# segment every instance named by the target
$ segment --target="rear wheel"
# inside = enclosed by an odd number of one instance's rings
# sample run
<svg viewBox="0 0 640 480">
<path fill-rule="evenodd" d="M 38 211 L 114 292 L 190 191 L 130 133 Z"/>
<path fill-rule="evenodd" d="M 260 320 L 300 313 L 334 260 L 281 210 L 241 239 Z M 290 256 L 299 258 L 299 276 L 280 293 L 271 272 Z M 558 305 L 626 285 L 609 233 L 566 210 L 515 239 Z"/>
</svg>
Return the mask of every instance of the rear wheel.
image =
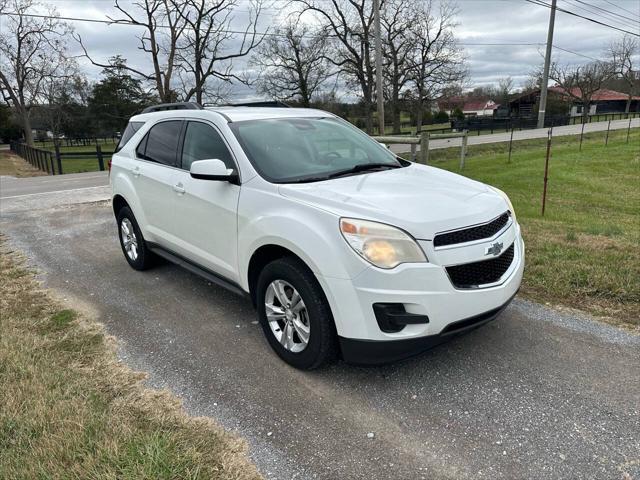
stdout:
<svg viewBox="0 0 640 480">
<path fill-rule="evenodd" d="M 137 270 L 145 270 L 149 268 L 153 265 L 154 255 L 148 248 L 135 218 L 129 207 L 124 207 L 117 213 L 117 219 L 120 243 L 124 256 L 131 267 Z"/>
<path fill-rule="evenodd" d="M 257 304 L 259 319 L 265 334 L 271 346 L 282 359 L 296 368 L 314 369 L 335 359 L 337 355 L 337 337 L 330 308 L 323 292 L 312 272 L 300 261 L 292 257 L 285 257 L 269 263 L 260 274 L 257 285 Z"/>
</svg>

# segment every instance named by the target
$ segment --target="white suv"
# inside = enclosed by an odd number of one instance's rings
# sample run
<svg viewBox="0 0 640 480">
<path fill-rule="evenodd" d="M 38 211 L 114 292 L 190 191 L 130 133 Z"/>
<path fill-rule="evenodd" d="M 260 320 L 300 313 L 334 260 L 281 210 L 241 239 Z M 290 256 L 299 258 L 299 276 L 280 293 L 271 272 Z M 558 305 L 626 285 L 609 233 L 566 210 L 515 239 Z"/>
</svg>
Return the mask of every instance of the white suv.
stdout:
<svg viewBox="0 0 640 480">
<path fill-rule="evenodd" d="M 520 287 L 524 266 L 524 246 L 511 202 L 502 191 L 444 170 L 405 161 L 345 121 L 329 113 L 310 109 L 247 107 L 202 108 L 188 103 L 152 108 L 132 118 L 112 159 L 110 179 L 121 244 L 127 262 L 138 271 L 150 267 L 156 256 L 163 257 L 251 299 L 270 345 L 283 360 L 298 368 L 313 369 L 340 355 L 347 361 L 364 364 L 388 362 L 413 355 L 448 338 L 492 320 L 505 308 Z"/>
</svg>

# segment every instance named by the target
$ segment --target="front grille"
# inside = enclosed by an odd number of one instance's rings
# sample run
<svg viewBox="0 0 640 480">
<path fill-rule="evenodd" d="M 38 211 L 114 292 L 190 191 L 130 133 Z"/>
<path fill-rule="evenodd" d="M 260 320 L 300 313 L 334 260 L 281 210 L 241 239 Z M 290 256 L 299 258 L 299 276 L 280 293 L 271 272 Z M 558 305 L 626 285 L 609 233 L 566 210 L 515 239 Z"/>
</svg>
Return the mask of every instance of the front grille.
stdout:
<svg viewBox="0 0 640 480">
<path fill-rule="evenodd" d="M 461 265 L 446 267 L 447 272 L 454 286 L 461 289 L 474 288 L 483 285 L 498 282 L 512 264 L 514 257 L 514 243 L 500 256 L 489 260 L 485 260 Z"/>
<path fill-rule="evenodd" d="M 493 220 L 485 224 L 441 234 L 436 235 L 434 239 L 434 247 L 449 245 L 468 242 L 492 237 L 502 229 L 508 222 L 510 215 L 508 211 Z"/>
</svg>

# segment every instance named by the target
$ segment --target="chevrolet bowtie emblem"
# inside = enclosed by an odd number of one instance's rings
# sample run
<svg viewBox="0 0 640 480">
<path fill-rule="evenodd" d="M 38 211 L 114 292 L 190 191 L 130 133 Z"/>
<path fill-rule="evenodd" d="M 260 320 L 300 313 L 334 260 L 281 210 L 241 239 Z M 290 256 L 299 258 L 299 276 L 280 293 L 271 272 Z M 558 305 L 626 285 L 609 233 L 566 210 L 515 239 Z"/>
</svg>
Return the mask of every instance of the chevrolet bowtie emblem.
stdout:
<svg viewBox="0 0 640 480">
<path fill-rule="evenodd" d="M 503 248 L 503 243 L 499 242 L 497 242 L 486 248 L 485 255 L 486 256 L 490 255 L 497 256 L 499 255 Z"/>
</svg>

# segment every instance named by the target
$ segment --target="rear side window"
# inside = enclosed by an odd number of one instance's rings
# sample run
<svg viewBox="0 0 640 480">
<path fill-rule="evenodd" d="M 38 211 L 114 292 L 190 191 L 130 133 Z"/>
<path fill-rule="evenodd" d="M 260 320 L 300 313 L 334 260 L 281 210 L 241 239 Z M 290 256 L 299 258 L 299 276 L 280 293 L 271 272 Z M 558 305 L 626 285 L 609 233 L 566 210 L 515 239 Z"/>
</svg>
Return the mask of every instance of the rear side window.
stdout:
<svg viewBox="0 0 640 480">
<path fill-rule="evenodd" d="M 153 126 L 145 136 L 139 145 L 136 151 L 138 157 L 147 160 L 170 166 L 177 166 L 177 152 L 179 139 L 183 121 L 179 121 L 168 121 L 159 123 Z"/>
<path fill-rule="evenodd" d="M 189 122 L 186 131 L 182 155 L 182 169 L 189 170 L 192 162 L 198 160 L 217 159 L 223 161 L 227 168 L 234 170 L 235 166 L 230 153 L 220 134 L 212 127 L 203 123 L 197 122 Z"/>
<path fill-rule="evenodd" d="M 124 132 L 123 133 L 117 146 L 114 151 L 116 152 L 120 151 L 127 143 L 131 138 L 144 124 L 144 122 L 129 122 Z"/>
</svg>

